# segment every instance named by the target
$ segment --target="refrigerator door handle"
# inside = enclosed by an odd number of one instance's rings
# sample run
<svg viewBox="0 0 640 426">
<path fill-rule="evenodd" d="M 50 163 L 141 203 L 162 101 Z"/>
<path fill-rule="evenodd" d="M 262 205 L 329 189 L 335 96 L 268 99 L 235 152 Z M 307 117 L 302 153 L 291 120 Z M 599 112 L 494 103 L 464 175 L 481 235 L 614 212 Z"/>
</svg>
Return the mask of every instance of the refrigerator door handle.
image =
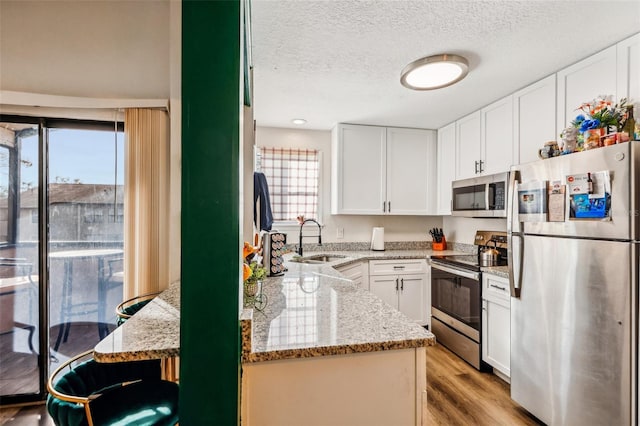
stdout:
<svg viewBox="0 0 640 426">
<path fill-rule="evenodd" d="M 514 210 L 518 205 L 517 202 L 516 186 L 518 182 L 519 174 L 518 170 L 511 170 L 509 177 L 509 181 L 508 192 L 509 202 L 507 206 L 507 231 L 508 245 L 507 250 L 510 291 L 512 297 L 520 298 L 521 282 L 521 271 L 522 249 L 522 236 L 517 234 L 515 236 L 513 232 Z M 520 267 L 517 272 L 517 277 L 514 265 L 514 236 L 520 239 L 518 254 L 518 263 Z"/>
</svg>

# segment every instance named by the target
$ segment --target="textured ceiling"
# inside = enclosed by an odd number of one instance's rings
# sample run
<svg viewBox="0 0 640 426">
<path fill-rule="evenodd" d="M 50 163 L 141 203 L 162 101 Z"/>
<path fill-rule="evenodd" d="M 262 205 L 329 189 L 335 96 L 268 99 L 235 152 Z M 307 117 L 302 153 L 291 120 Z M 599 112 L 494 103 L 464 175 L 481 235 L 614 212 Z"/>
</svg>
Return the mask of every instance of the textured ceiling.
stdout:
<svg viewBox="0 0 640 426">
<path fill-rule="evenodd" d="M 255 119 L 258 126 L 295 127 L 290 120 L 299 117 L 309 121 L 305 128 L 330 129 L 338 122 L 424 128 L 438 128 L 640 31 L 640 1 L 537 1 L 452 1 L 418 1 L 384 0 L 374 1 L 252 0 Z M 406 64 L 421 57 L 445 52 L 464 55 L 470 62 L 470 74 L 457 85 L 433 91 L 419 92 L 406 89 L 399 82 L 400 72 Z"/>
</svg>

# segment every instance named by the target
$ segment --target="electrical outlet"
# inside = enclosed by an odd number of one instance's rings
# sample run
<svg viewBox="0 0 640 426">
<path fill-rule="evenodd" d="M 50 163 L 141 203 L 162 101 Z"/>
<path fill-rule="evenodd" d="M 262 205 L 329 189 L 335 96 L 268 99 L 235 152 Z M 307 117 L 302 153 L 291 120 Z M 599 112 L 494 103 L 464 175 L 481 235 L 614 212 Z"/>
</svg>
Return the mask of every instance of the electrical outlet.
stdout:
<svg viewBox="0 0 640 426">
<path fill-rule="evenodd" d="M 338 227 L 337 230 L 337 238 L 340 239 L 344 238 L 344 228 L 340 227 Z"/>
</svg>

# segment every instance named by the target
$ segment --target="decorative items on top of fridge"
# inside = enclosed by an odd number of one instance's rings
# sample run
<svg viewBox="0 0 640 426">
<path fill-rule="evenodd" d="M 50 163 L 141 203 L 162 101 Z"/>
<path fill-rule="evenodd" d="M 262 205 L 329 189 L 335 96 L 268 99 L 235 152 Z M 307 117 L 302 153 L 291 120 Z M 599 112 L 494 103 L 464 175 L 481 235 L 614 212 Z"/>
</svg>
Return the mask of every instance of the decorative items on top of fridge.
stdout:
<svg viewBox="0 0 640 426">
<path fill-rule="evenodd" d="M 576 109 L 578 113 L 569 126 L 560 133 L 561 142 L 549 141 L 537 152 L 540 158 L 545 159 L 629 141 L 634 140 L 640 140 L 640 128 L 634 117 L 634 104 L 623 98 L 615 104 L 611 95 L 602 95 L 592 100 L 585 102 Z"/>
</svg>

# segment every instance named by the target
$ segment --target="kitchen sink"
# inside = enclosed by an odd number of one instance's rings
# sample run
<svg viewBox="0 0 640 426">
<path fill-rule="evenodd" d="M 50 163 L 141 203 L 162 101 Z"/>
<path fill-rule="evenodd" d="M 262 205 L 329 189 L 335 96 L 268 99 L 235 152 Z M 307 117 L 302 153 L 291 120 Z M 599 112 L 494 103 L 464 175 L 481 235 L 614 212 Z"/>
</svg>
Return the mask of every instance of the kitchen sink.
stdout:
<svg viewBox="0 0 640 426">
<path fill-rule="evenodd" d="M 327 263 L 342 259 L 343 259 L 347 256 L 341 255 L 336 255 L 322 254 L 320 255 L 316 255 L 304 257 L 293 258 L 292 261 L 300 263 L 317 264 Z"/>
</svg>

